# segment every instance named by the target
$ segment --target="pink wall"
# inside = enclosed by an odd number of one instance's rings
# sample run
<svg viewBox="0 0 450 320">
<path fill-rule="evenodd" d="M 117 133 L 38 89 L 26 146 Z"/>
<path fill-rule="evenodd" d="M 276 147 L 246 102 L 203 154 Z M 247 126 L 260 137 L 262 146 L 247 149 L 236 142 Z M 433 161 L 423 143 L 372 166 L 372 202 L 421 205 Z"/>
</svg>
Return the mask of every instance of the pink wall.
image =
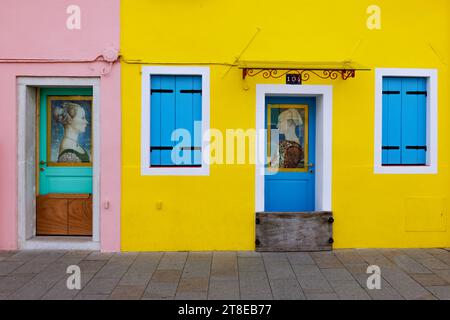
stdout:
<svg viewBox="0 0 450 320">
<path fill-rule="evenodd" d="M 56 0 L 2 0 L 0 14 L 0 91 L 1 95 L 0 108 L 2 115 L 0 119 L 0 250 L 17 249 L 17 163 L 17 76 L 78 77 L 101 77 L 101 124 L 101 175 L 100 179 L 101 227 L 101 247 L 103 251 L 120 251 L 120 202 L 121 180 L 121 143 L 120 64 L 116 61 L 109 72 L 107 62 L 84 62 L 100 56 L 108 48 L 119 48 L 119 0 L 78 0 L 74 1 Z M 81 30 L 67 30 L 66 25 L 66 7 L 72 4 L 80 6 L 82 19 Z M 41 59 L 41 61 L 24 61 L 16 62 L 10 59 Z M 70 64 L 52 61 L 52 59 L 72 60 Z M 108 210 L 104 209 L 103 203 L 108 200 L 110 205 Z M 105 67 L 109 73 L 103 74 Z"/>
<path fill-rule="evenodd" d="M 106 48 L 112 46 L 119 48 L 120 32 L 120 0 L 1 0 L 0 21 L 0 59 L 10 58 L 19 59 L 46 59 L 51 58 L 81 60 L 93 60 Z M 66 23 L 69 16 L 66 11 L 70 5 L 78 5 L 81 10 L 81 30 L 67 30 Z"/>
</svg>

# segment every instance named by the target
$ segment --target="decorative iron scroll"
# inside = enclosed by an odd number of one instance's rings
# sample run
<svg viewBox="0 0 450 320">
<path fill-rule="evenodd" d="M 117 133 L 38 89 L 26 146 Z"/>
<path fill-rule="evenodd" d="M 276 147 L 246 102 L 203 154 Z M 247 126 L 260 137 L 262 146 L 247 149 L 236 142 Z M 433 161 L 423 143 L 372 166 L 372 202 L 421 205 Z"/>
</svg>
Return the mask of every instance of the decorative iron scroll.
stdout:
<svg viewBox="0 0 450 320">
<path fill-rule="evenodd" d="M 288 74 L 297 74 L 301 76 L 302 81 L 308 81 L 311 77 L 312 74 L 322 79 L 327 79 L 336 80 L 339 78 L 346 80 L 350 78 L 355 78 L 356 74 L 356 69 L 284 69 L 248 68 L 243 68 L 243 80 L 247 77 L 255 77 L 261 74 L 263 78 L 268 79 L 272 78 L 279 79 L 283 77 Z"/>
</svg>

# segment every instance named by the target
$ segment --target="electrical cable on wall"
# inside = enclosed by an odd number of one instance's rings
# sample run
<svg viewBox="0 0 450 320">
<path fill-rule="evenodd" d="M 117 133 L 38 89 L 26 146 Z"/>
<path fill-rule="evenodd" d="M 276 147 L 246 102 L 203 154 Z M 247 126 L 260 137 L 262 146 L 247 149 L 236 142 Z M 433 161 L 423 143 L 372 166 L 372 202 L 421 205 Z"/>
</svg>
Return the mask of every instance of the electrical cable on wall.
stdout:
<svg viewBox="0 0 450 320">
<path fill-rule="evenodd" d="M 112 46 L 108 47 L 100 54 L 94 59 L 53 59 L 55 58 L 49 59 L 18 59 L 0 58 L 0 63 L 87 63 L 104 62 L 108 64 L 108 65 L 104 67 L 100 70 L 101 75 L 107 75 L 111 70 L 113 64 L 120 61 L 120 57 L 119 50 Z M 93 67 L 89 69 L 94 70 Z"/>
</svg>

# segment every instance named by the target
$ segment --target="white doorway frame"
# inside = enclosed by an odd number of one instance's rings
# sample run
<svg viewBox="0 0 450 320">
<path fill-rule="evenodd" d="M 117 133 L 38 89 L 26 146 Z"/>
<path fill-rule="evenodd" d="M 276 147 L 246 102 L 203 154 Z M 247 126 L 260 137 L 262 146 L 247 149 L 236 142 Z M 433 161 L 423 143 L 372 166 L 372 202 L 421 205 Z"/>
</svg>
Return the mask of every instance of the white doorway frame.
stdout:
<svg viewBox="0 0 450 320">
<path fill-rule="evenodd" d="M 17 206 L 18 248 L 22 250 L 100 250 L 100 119 L 100 78 L 50 77 L 18 77 L 17 82 L 18 120 L 18 130 L 17 134 L 18 144 L 18 175 Z M 93 88 L 93 143 L 96 147 L 93 153 L 93 237 L 36 237 L 36 148 L 38 144 L 36 140 L 36 116 L 37 88 Z"/>
<path fill-rule="evenodd" d="M 295 86 L 289 85 L 263 85 L 261 84 L 256 86 L 256 128 L 257 132 L 263 132 L 265 129 L 265 117 L 266 97 L 274 96 L 281 97 L 312 97 L 316 98 L 316 160 L 315 207 L 315 211 L 332 211 L 332 90 L 332 86 L 308 85 Z M 265 167 L 263 161 L 257 161 L 255 177 L 255 206 L 256 212 L 264 212 L 265 208 Z M 264 143 L 258 143 L 256 149 L 256 159 L 261 159 L 261 148 L 264 148 L 265 140 Z"/>
</svg>

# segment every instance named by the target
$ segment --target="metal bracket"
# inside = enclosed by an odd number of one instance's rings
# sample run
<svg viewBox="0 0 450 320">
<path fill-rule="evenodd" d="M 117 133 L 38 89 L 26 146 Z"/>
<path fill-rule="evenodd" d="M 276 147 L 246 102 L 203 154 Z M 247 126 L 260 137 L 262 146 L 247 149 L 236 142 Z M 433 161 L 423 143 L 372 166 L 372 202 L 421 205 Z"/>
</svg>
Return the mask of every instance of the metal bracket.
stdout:
<svg viewBox="0 0 450 320">
<path fill-rule="evenodd" d="M 247 77 L 255 77 L 261 74 L 263 78 L 268 79 L 272 78 L 275 79 L 279 79 L 283 77 L 288 74 L 296 74 L 300 76 L 302 82 L 307 81 L 314 75 L 322 79 L 327 79 L 336 80 L 339 78 L 346 80 L 350 78 L 355 78 L 357 69 L 293 69 L 269 68 L 243 68 L 243 77 L 244 81 Z"/>
</svg>

